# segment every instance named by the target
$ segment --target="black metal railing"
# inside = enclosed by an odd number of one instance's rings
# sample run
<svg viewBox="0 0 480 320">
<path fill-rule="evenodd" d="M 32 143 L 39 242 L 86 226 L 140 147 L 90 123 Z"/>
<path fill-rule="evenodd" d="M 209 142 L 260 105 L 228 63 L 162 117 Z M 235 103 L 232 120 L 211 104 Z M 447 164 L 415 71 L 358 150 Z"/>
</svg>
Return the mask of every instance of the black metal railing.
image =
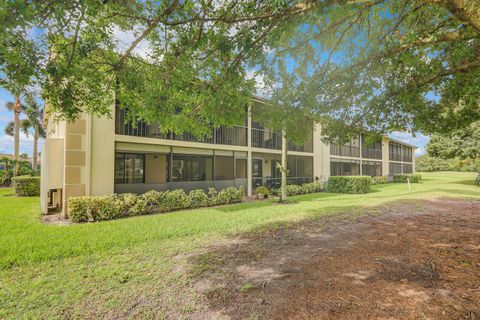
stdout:
<svg viewBox="0 0 480 320">
<path fill-rule="evenodd" d="M 117 112 L 116 117 L 116 123 L 115 130 L 116 134 L 143 137 L 192 142 L 198 142 L 214 144 L 218 144 L 242 146 L 247 146 L 247 127 L 241 126 L 226 127 L 222 126 L 212 130 L 212 134 L 210 136 L 198 137 L 190 133 L 175 134 L 170 132 L 161 132 L 159 127 L 156 125 L 149 125 L 142 121 L 138 121 L 135 125 L 131 122 L 125 122 L 124 112 Z"/>
<path fill-rule="evenodd" d="M 282 140 L 282 136 L 280 132 L 269 131 L 267 130 L 251 128 L 252 140 L 252 147 L 258 148 L 273 149 L 281 150 Z"/>
<path fill-rule="evenodd" d="M 307 152 L 312 153 L 313 151 L 313 141 L 311 140 L 307 141 L 304 144 L 300 145 L 295 144 L 291 143 L 288 143 L 288 150 L 290 151 L 303 152 Z"/>
<path fill-rule="evenodd" d="M 382 159 L 382 150 L 376 149 L 366 148 L 362 148 L 362 156 L 363 158 L 378 159 Z"/>
<path fill-rule="evenodd" d="M 333 155 L 339 156 L 356 157 L 360 157 L 360 148 L 358 147 L 346 145 L 332 144 L 330 144 L 330 154 Z"/>
</svg>

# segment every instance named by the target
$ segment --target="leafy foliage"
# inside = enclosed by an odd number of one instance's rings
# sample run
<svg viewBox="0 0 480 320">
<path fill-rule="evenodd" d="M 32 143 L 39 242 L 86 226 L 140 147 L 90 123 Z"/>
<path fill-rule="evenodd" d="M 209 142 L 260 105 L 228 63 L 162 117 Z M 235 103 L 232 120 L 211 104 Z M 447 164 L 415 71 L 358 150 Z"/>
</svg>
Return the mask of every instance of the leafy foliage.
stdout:
<svg viewBox="0 0 480 320">
<path fill-rule="evenodd" d="M 388 179 L 387 176 L 376 176 L 372 177 L 372 185 L 380 184 L 384 184 L 388 183 Z"/>
<path fill-rule="evenodd" d="M 369 193 L 371 190 L 371 183 L 372 179 L 368 176 L 330 176 L 328 180 L 327 187 L 327 192 L 338 193 L 356 194 L 360 194 Z"/>
<path fill-rule="evenodd" d="M 255 189 L 255 193 L 258 195 L 262 195 L 264 197 L 268 197 L 269 193 L 270 195 L 270 190 L 265 186 L 259 186 Z"/>
<path fill-rule="evenodd" d="M 241 202 L 244 195 L 244 190 L 240 188 L 229 187 L 218 192 L 214 189 L 209 191 L 208 195 L 201 189 L 191 191 L 188 195 L 182 189 L 162 192 L 155 191 L 153 190 L 141 195 L 128 194 L 118 194 L 99 196 L 93 196 L 73 197 L 68 199 L 68 215 L 73 222 L 100 221 L 160 212 L 168 212 L 178 210 Z"/>
<path fill-rule="evenodd" d="M 33 176 L 18 176 L 12 178 L 12 184 L 16 195 L 22 197 L 39 196 L 40 192 L 40 177 L 36 176 L 32 177 Z"/>
<path fill-rule="evenodd" d="M 432 157 L 425 155 L 416 159 L 416 171 L 423 172 L 448 171 L 473 172 L 480 172 L 480 159 L 462 159 L 464 160 L 458 158 L 448 159 L 447 160 L 439 158 Z"/>
<path fill-rule="evenodd" d="M 402 174 L 400 175 L 394 175 L 393 178 L 393 182 L 396 183 L 407 183 L 409 179 L 410 183 L 419 183 L 421 180 L 421 175 L 419 174 Z"/>
</svg>

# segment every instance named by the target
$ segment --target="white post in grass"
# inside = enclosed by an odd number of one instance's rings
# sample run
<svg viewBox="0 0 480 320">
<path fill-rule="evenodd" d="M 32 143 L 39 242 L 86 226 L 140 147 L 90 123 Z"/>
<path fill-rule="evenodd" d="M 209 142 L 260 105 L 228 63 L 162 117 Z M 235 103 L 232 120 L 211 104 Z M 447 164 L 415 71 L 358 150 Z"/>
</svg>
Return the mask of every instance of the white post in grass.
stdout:
<svg viewBox="0 0 480 320">
<path fill-rule="evenodd" d="M 410 178 L 407 177 L 407 180 L 409 191 L 411 191 Z"/>
</svg>

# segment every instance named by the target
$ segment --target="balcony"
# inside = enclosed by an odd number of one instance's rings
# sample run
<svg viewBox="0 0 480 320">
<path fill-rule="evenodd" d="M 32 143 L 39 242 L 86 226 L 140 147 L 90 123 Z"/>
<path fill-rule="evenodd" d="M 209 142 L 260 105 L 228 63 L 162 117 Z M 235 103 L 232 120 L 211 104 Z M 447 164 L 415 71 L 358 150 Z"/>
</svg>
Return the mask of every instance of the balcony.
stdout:
<svg viewBox="0 0 480 320">
<path fill-rule="evenodd" d="M 252 147 L 258 148 L 271 149 L 281 150 L 282 146 L 282 137 L 280 132 L 268 131 L 269 130 L 251 128 L 252 140 Z"/>
<path fill-rule="evenodd" d="M 312 153 L 313 151 L 313 142 L 314 141 L 310 140 L 301 145 L 297 145 L 292 143 L 288 143 L 288 149 L 289 151 L 304 152 Z"/>
<path fill-rule="evenodd" d="M 345 145 L 331 144 L 330 147 L 330 154 L 333 155 L 337 156 L 354 157 L 360 157 L 360 148 L 355 146 Z"/>
<path fill-rule="evenodd" d="M 116 123 L 115 130 L 116 134 L 141 137 L 148 137 L 150 138 L 183 141 L 190 142 L 199 142 L 203 143 L 242 146 L 247 146 L 247 127 L 243 126 L 223 127 L 223 126 L 212 130 L 212 135 L 203 137 L 197 137 L 189 133 L 176 134 L 169 132 L 165 133 L 160 130 L 159 126 L 154 124 L 150 125 L 142 121 L 138 121 L 135 126 L 130 122 L 125 122 L 125 114 L 123 110 L 117 110 L 116 115 Z"/>
<path fill-rule="evenodd" d="M 362 156 L 363 158 L 376 159 L 382 159 L 382 150 L 376 149 L 366 148 L 362 148 Z"/>
</svg>

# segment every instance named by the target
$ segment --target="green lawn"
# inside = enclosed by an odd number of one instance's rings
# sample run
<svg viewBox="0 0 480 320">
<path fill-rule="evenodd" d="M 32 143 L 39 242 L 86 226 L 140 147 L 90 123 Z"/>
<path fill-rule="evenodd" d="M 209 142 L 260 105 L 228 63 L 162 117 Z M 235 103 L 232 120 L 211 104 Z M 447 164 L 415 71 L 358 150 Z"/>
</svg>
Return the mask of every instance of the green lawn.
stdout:
<svg viewBox="0 0 480 320">
<path fill-rule="evenodd" d="M 206 245 L 226 240 L 231 234 L 260 230 L 280 224 L 296 222 L 303 219 L 336 214 L 343 211 L 381 205 L 391 201 L 440 197 L 473 198 L 480 199 L 480 188 L 473 185 L 474 173 L 437 173 L 423 175 L 423 183 L 412 185 L 412 191 L 404 184 L 392 184 L 375 186 L 372 193 L 365 195 L 342 195 L 325 193 L 292 197 L 293 204 L 287 205 L 277 205 L 269 201 L 246 203 L 221 207 L 176 212 L 167 214 L 138 217 L 106 222 L 65 226 L 44 225 L 41 221 L 38 198 L 18 198 L 12 195 L 11 189 L 0 189 L 0 318 L 71 318 L 116 317 L 161 318 L 162 313 L 166 315 L 175 310 L 178 316 L 188 318 L 190 311 L 199 306 L 190 285 L 190 278 L 184 270 L 177 268 L 188 263 L 189 254 L 197 252 Z"/>
</svg>

